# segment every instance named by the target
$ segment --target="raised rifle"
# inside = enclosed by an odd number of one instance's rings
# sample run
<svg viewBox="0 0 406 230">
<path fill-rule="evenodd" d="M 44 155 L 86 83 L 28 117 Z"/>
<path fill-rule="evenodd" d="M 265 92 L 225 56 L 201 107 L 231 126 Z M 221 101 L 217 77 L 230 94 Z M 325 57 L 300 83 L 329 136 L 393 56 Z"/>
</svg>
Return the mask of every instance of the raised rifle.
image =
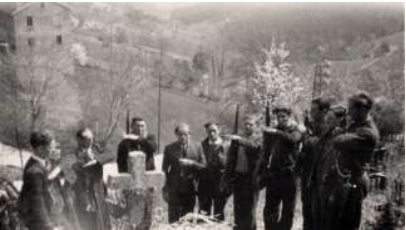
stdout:
<svg viewBox="0 0 406 230">
<path fill-rule="evenodd" d="M 237 104 L 235 115 L 234 126 L 233 133 L 234 135 L 238 134 L 239 122 L 239 104 Z"/>
<path fill-rule="evenodd" d="M 126 133 L 127 135 L 130 134 L 130 112 L 128 109 L 126 112 Z"/>
<path fill-rule="evenodd" d="M 239 145 L 237 141 L 236 140 L 232 140 L 229 147 L 226 158 L 226 162 L 225 171 L 221 182 L 221 186 L 220 188 L 223 192 L 227 194 L 231 194 L 234 181 L 234 172 L 237 160 L 237 156 Z M 234 124 L 233 134 L 235 135 L 238 134 L 239 122 L 239 105 L 237 104 L 235 115 Z"/>
<path fill-rule="evenodd" d="M 266 127 L 270 127 L 271 120 L 270 113 L 270 107 L 268 98 L 266 102 L 265 117 L 265 123 Z"/>
</svg>

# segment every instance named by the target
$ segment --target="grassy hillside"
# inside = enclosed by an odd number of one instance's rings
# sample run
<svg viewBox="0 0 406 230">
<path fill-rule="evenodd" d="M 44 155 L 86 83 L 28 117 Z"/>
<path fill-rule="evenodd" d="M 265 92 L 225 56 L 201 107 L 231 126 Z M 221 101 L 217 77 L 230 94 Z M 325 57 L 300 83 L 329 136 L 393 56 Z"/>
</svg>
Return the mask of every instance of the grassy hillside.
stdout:
<svg viewBox="0 0 406 230">
<path fill-rule="evenodd" d="M 203 124 L 209 120 L 216 120 L 220 113 L 221 105 L 215 102 L 204 102 L 200 99 L 196 97 L 173 91 L 164 90 L 162 91 L 161 124 L 161 151 L 163 146 L 175 140 L 175 137 L 173 133 L 174 127 L 181 122 L 185 122 L 191 125 L 192 135 L 195 140 L 201 140 L 204 136 L 204 131 Z M 152 87 L 139 97 L 134 100 L 131 107 L 131 115 L 144 117 L 148 122 L 150 131 L 157 135 L 158 131 L 158 90 L 156 87 Z M 124 121 L 122 123 L 121 131 L 124 131 Z"/>
</svg>

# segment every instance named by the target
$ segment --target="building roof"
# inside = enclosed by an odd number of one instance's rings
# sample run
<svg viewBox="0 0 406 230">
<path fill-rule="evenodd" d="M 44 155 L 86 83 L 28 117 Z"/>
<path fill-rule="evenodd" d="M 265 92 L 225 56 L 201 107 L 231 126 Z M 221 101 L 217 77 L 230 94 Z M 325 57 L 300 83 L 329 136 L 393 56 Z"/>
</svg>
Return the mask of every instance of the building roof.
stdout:
<svg viewBox="0 0 406 230">
<path fill-rule="evenodd" d="M 17 7 L 12 13 L 12 15 L 14 15 L 29 8 L 33 3 L 39 3 L 37 2 L 32 2 L 28 3 L 25 3 Z M 49 3 L 56 4 L 63 8 L 65 8 L 67 10 L 72 11 L 72 8 L 66 4 L 65 3 L 57 2 L 46 2 Z"/>
</svg>

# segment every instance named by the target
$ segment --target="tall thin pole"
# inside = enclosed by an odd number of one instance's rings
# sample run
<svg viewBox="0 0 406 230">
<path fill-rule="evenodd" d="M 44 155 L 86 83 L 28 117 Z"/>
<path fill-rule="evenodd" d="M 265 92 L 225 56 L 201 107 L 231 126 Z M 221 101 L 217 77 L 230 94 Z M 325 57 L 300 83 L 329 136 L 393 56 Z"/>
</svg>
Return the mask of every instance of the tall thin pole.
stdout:
<svg viewBox="0 0 406 230">
<path fill-rule="evenodd" d="M 161 85 L 162 77 L 161 70 L 159 70 L 159 77 L 158 94 L 158 147 L 157 149 L 159 153 L 160 151 L 160 146 L 161 128 L 161 101 L 162 99 L 161 94 L 162 88 L 161 90 Z"/>
</svg>

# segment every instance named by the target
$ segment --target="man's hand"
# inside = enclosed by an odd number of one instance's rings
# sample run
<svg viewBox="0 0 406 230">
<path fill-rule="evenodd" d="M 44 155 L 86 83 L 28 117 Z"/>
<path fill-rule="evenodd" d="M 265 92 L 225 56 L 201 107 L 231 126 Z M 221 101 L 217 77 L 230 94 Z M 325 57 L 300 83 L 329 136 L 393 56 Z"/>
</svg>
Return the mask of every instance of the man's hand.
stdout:
<svg viewBox="0 0 406 230">
<path fill-rule="evenodd" d="M 273 133 L 277 131 L 277 129 L 270 127 L 262 127 L 261 130 L 262 128 L 262 132 L 271 133 Z"/>
<path fill-rule="evenodd" d="M 181 158 L 183 159 L 179 159 L 180 164 L 183 166 L 191 166 L 195 164 L 196 163 L 192 160 L 185 158 Z"/>
<path fill-rule="evenodd" d="M 344 133 L 345 130 L 344 129 L 339 127 L 335 127 L 332 131 L 332 135 L 335 136 L 339 134 Z"/>
<path fill-rule="evenodd" d="M 123 134 L 123 139 L 136 140 L 138 140 L 140 137 L 138 135 L 132 134 L 125 134 L 124 136 Z"/>
<path fill-rule="evenodd" d="M 231 135 L 227 136 L 229 139 L 233 141 L 234 139 L 234 141 L 238 141 L 241 140 L 241 137 L 237 135 Z"/>
<path fill-rule="evenodd" d="M 97 162 L 97 160 L 92 160 L 88 162 L 81 167 L 88 167 L 96 164 Z"/>
</svg>

